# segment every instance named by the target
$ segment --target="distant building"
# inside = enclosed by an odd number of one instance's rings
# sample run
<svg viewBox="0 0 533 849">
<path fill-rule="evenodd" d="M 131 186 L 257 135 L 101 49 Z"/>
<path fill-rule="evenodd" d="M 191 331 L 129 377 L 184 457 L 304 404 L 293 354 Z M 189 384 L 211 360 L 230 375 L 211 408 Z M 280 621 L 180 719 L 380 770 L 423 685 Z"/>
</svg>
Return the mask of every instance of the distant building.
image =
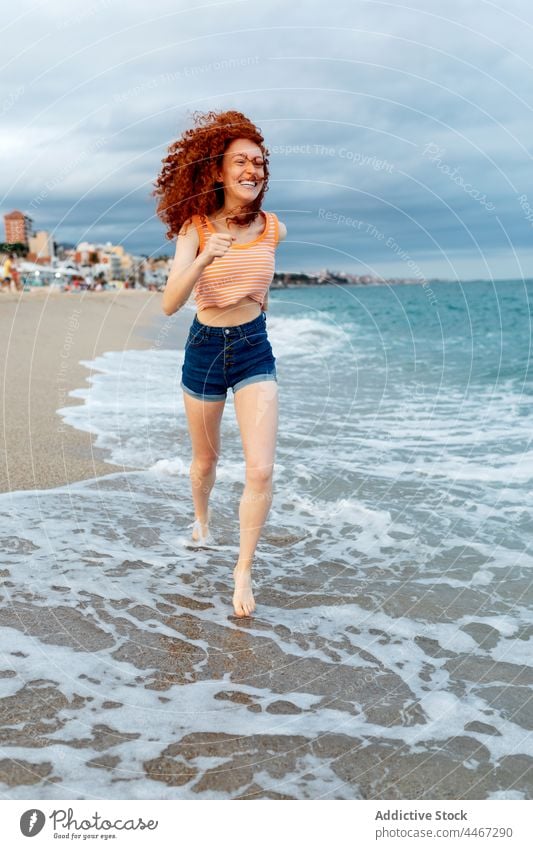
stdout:
<svg viewBox="0 0 533 849">
<path fill-rule="evenodd" d="M 112 279 L 125 280 L 129 275 L 131 271 L 131 257 L 126 252 L 123 246 L 119 245 L 114 245 L 108 241 L 103 248 L 103 253 L 109 257 L 109 261 L 112 269 L 113 274 Z"/>
<path fill-rule="evenodd" d="M 145 257 L 136 255 L 131 255 L 132 264 L 130 277 L 132 275 L 136 284 L 142 287 L 146 285 L 145 272 Z"/>
<path fill-rule="evenodd" d="M 122 265 L 120 256 L 113 252 L 105 249 L 99 251 L 100 265 L 104 271 L 108 280 L 122 279 Z"/>
<path fill-rule="evenodd" d="M 27 258 L 30 261 L 49 264 L 54 256 L 54 243 L 52 238 L 47 231 L 39 231 L 34 235 L 29 238 L 29 252 Z"/>
<path fill-rule="evenodd" d="M 22 243 L 29 246 L 29 241 L 32 235 L 33 227 L 33 222 L 31 218 L 18 210 L 5 214 L 4 216 L 5 242 L 10 244 L 17 243 Z"/>
<path fill-rule="evenodd" d="M 87 265 L 98 261 L 97 250 L 96 246 L 94 244 L 86 242 L 82 242 L 78 244 L 74 254 L 74 259 L 76 263 L 83 265 Z"/>
<path fill-rule="evenodd" d="M 129 256 L 122 246 L 114 246 L 110 241 L 103 245 L 86 242 L 82 242 L 77 245 L 74 255 L 75 262 L 83 266 L 92 266 L 96 274 L 97 273 L 103 272 L 107 280 L 125 280 L 128 272 L 131 266 L 131 262 Z"/>
</svg>

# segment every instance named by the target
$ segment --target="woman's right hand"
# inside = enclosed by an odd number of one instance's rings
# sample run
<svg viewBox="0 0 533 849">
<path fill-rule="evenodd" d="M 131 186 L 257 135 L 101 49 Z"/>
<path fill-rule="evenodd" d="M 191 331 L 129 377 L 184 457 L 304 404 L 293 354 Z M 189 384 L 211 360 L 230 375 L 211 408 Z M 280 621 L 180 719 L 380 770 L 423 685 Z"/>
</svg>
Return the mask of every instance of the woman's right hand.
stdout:
<svg viewBox="0 0 533 849">
<path fill-rule="evenodd" d="M 214 233 L 209 236 L 206 242 L 204 249 L 201 253 L 206 265 L 210 265 L 215 258 L 219 258 L 225 255 L 233 243 L 236 239 L 236 237 L 230 234 Z"/>
</svg>

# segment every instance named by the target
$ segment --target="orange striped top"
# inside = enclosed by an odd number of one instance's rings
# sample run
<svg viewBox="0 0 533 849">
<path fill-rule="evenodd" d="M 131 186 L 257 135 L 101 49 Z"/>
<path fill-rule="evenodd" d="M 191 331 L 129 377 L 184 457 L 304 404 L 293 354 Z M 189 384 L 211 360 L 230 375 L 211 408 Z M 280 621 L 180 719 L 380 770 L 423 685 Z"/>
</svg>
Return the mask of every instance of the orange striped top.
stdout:
<svg viewBox="0 0 533 849">
<path fill-rule="evenodd" d="M 261 212 L 266 219 L 265 229 L 254 241 L 242 244 L 232 244 L 224 256 L 216 258 L 206 267 L 197 281 L 193 290 L 194 298 L 198 310 L 213 306 L 225 308 L 247 296 L 263 306 L 265 296 L 273 279 L 275 267 L 275 251 L 279 241 L 279 229 L 277 215 L 271 212 Z M 211 233 L 218 232 L 206 216 L 193 215 L 191 219 L 199 232 L 199 253 L 203 250 L 207 239 Z"/>
</svg>

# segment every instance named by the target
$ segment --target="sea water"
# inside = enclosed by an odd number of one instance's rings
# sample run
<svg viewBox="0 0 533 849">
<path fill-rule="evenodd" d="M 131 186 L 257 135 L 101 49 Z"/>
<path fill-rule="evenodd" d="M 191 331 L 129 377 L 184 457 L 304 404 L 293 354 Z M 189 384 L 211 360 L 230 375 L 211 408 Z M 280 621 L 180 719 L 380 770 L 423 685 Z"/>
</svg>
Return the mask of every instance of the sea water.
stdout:
<svg viewBox="0 0 533 849">
<path fill-rule="evenodd" d="M 58 411 L 65 423 L 96 434 L 96 443 L 120 472 L 53 490 L 0 495 L 4 588 L 2 696 L 8 718 L 4 754 L 25 763 L 35 781 L 2 790 L 10 798 L 365 798 L 525 798 L 532 793 L 532 477 L 531 281 L 472 282 L 419 285 L 295 288 L 272 292 L 267 327 L 276 360 L 279 397 L 279 427 L 272 505 L 253 564 L 257 614 L 245 621 L 231 617 L 232 571 L 238 552 L 238 508 L 246 471 L 231 390 L 222 420 L 220 461 L 211 501 L 212 528 L 219 550 L 188 550 L 185 545 L 193 516 L 189 476 L 191 450 L 179 381 L 184 354 L 164 325 L 150 350 L 110 352 L 84 363 L 90 371 L 90 387 L 70 393 L 85 402 Z"/>
</svg>

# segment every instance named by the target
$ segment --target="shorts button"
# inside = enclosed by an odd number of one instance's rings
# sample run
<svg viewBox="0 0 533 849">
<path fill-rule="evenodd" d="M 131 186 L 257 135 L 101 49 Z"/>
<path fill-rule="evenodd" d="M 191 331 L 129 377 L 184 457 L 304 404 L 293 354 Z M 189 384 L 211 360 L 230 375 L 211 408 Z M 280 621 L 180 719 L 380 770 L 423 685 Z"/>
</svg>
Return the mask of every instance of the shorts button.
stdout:
<svg viewBox="0 0 533 849">
<path fill-rule="evenodd" d="M 223 331 L 227 334 L 229 333 L 229 329 L 225 329 L 225 331 Z"/>
</svg>

